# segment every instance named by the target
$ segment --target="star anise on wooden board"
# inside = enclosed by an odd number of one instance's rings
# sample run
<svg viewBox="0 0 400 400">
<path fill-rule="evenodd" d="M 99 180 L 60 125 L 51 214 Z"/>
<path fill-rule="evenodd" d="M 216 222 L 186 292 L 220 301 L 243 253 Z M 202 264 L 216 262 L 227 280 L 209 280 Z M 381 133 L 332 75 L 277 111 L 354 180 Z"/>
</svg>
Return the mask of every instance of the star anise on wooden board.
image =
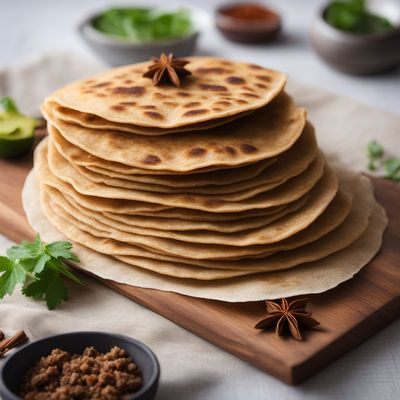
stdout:
<svg viewBox="0 0 400 400">
<path fill-rule="evenodd" d="M 296 299 L 289 302 L 286 298 L 281 298 L 281 305 L 273 301 L 266 301 L 267 315 L 255 325 L 255 329 L 267 329 L 275 326 L 275 331 L 278 336 L 282 336 L 286 333 L 290 333 L 294 338 L 300 341 L 302 338 L 300 330 L 303 328 L 312 328 L 320 323 L 310 316 L 313 315 L 305 310 L 308 302 L 307 298 Z"/>
<path fill-rule="evenodd" d="M 192 74 L 190 71 L 183 67 L 190 62 L 184 59 L 174 58 L 172 53 L 167 56 L 165 53 L 162 53 L 159 58 L 152 57 L 152 62 L 154 63 L 150 65 L 148 69 L 143 75 L 143 77 L 152 78 L 153 83 L 155 86 L 161 83 L 171 83 L 174 85 L 179 87 L 181 82 L 181 78 Z"/>
</svg>

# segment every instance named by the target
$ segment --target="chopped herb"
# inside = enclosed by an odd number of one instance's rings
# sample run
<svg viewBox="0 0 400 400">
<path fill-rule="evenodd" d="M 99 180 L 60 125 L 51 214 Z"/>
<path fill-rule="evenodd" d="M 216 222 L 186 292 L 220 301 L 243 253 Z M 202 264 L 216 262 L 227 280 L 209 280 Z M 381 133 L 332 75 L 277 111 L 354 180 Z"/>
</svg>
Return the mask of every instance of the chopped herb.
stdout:
<svg viewBox="0 0 400 400">
<path fill-rule="evenodd" d="M 367 148 L 367 155 L 369 159 L 368 168 L 369 169 L 373 171 L 377 170 L 377 163 L 380 158 L 384 155 L 384 150 L 382 146 L 374 140 L 373 140 L 368 143 Z"/>
<path fill-rule="evenodd" d="M 386 173 L 385 178 L 391 180 L 396 181 L 400 181 L 400 158 L 389 158 L 384 161 L 384 169 Z"/>
<path fill-rule="evenodd" d="M 188 35 L 192 30 L 192 19 L 188 10 L 182 9 L 170 12 L 164 12 L 159 10 L 148 8 L 114 8 L 106 11 L 93 20 L 92 25 L 98 30 L 112 36 L 129 41 L 139 41 L 146 42 L 170 39 L 182 37 Z"/>
<path fill-rule="evenodd" d="M 19 283 L 23 286 L 22 293 L 26 296 L 31 297 L 37 300 L 41 299 L 45 300 L 49 309 L 52 310 L 62 302 L 67 300 L 67 289 L 64 284 L 65 277 L 79 284 L 82 284 L 81 280 L 73 274 L 70 267 L 64 263 L 67 261 L 79 262 L 78 258 L 72 251 L 72 244 L 68 242 L 62 241 L 54 242 L 47 244 L 42 241 L 38 234 L 33 242 L 23 241 L 18 245 L 14 245 L 7 250 L 7 256 L 0 256 L 0 300 L 7 294 L 11 295 Z"/>
<path fill-rule="evenodd" d="M 382 160 L 385 152 L 383 146 L 374 140 L 372 140 L 367 144 L 366 151 L 368 159 L 368 169 L 374 171 L 378 170 L 378 166 L 383 166 L 385 173 L 384 178 L 393 181 L 400 182 L 400 158 L 389 158 Z"/>
<path fill-rule="evenodd" d="M 393 28 L 392 23 L 385 17 L 374 14 L 368 10 L 365 0 L 337 0 L 331 2 L 327 8 L 325 14 L 326 21 L 331 25 L 341 30 L 363 34 L 384 32 Z"/>
</svg>

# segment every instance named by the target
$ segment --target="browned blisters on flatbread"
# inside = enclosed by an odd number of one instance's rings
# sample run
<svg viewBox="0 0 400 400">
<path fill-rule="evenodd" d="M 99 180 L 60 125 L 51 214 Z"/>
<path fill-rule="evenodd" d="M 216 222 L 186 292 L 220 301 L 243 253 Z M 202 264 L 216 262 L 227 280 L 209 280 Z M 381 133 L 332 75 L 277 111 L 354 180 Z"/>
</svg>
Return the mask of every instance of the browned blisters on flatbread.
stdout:
<svg viewBox="0 0 400 400">
<path fill-rule="evenodd" d="M 185 104 L 181 107 L 185 108 L 189 108 L 201 106 L 202 103 L 200 102 L 190 102 Z"/>
<path fill-rule="evenodd" d="M 233 156 L 237 154 L 237 150 L 234 148 L 230 146 L 224 146 L 223 148 L 225 152 Z"/>
<path fill-rule="evenodd" d="M 190 148 L 189 154 L 190 156 L 197 157 L 202 156 L 206 154 L 206 150 L 204 148 L 196 147 L 191 149 Z"/>
<path fill-rule="evenodd" d="M 102 98 L 106 97 L 106 94 L 102 93 L 95 93 L 94 96 L 101 97 Z"/>
<path fill-rule="evenodd" d="M 89 85 L 95 82 L 93 79 L 88 79 L 84 81 L 83 84 L 85 85 Z"/>
<path fill-rule="evenodd" d="M 161 113 L 154 111 L 145 111 L 144 114 L 145 115 L 153 119 L 160 120 L 164 119 L 164 117 Z"/>
<path fill-rule="evenodd" d="M 226 78 L 226 81 L 231 84 L 235 85 L 239 85 L 244 84 L 246 83 L 245 79 L 244 79 L 240 77 L 234 76 L 230 76 Z"/>
<path fill-rule="evenodd" d="M 259 96 L 251 93 L 244 92 L 240 94 L 243 96 L 249 98 L 260 98 Z"/>
<path fill-rule="evenodd" d="M 244 100 L 240 99 L 237 99 L 236 102 L 238 104 L 248 104 L 248 102 Z"/>
<path fill-rule="evenodd" d="M 168 96 L 164 94 L 159 92 L 155 92 L 153 96 L 156 98 L 160 99 L 164 99 L 169 97 Z"/>
<path fill-rule="evenodd" d="M 176 102 L 168 101 L 164 101 L 163 104 L 169 107 L 177 107 L 179 104 Z"/>
<path fill-rule="evenodd" d="M 255 92 L 255 89 L 252 88 L 248 86 L 243 86 L 242 89 L 250 92 Z"/>
<path fill-rule="evenodd" d="M 176 93 L 177 96 L 182 97 L 191 97 L 191 94 L 187 92 L 180 91 Z"/>
<path fill-rule="evenodd" d="M 221 65 L 230 66 L 234 65 L 231 63 L 233 62 L 223 60 L 219 61 L 220 66 Z"/>
<path fill-rule="evenodd" d="M 134 86 L 126 87 L 118 86 L 120 87 L 116 87 L 111 91 L 115 94 L 130 95 L 140 96 L 144 94 L 145 92 L 145 87 L 141 86 Z"/>
<path fill-rule="evenodd" d="M 148 155 L 143 161 L 143 163 L 151 165 L 159 164 L 161 161 L 161 160 L 158 156 L 154 155 Z"/>
<path fill-rule="evenodd" d="M 125 101 L 117 103 L 124 106 L 136 106 L 137 104 L 136 102 L 132 101 Z"/>
<path fill-rule="evenodd" d="M 253 145 L 246 143 L 244 143 L 240 145 L 240 148 L 243 153 L 247 153 L 247 154 L 256 152 L 258 149 Z"/>
<path fill-rule="evenodd" d="M 270 76 L 266 75 L 256 75 L 256 78 L 262 81 L 267 82 L 271 82 L 272 80 L 272 78 Z"/>
<path fill-rule="evenodd" d="M 111 85 L 111 82 L 105 81 L 107 82 L 101 82 L 90 86 L 93 88 L 99 88 L 106 87 Z"/>
<path fill-rule="evenodd" d="M 218 112 L 222 111 L 222 109 L 217 107 L 213 107 L 212 110 L 216 112 Z"/>
<path fill-rule="evenodd" d="M 111 109 L 118 112 L 126 111 L 126 107 L 118 104 L 117 105 L 113 105 L 109 108 Z"/>
<path fill-rule="evenodd" d="M 228 89 L 224 86 L 221 85 L 209 84 L 202 83 L 198 85 L 202 90 L 213 91 L 227 91 Z"/>
<path fill-rule="evenodd" d="M 206 67 L 202 68 L 199 68 L 195 70 L 195 73 L 204 75 L 209 74 L 223 74 L 228 72 L 228 70 L 222 67 L 211 67 L 207 68 Z"/>
<path fill-rule="evenodd" d="M 204 203 L 207 207 L 211 208 L 215 208 L 221 206 L 225 203 L 223 200 L 219 199 L 208 199 L 204 201 Z"/>
<path fill-rule="evenodd" d="M 158 108 L 154 105 L 142 105 L 141 107 L 142 109 L 153 110 L 157 109 Z"/>
<path fill-rule="evenodd" d="M 125 84 L 132 84 L 133 82 L 133 80 L 129 79 L 127 79 L 122 82 Z"/>
<path fill-rule="evenodd" d="M 187 117 L 198 115 L 200 115 L 208 113 L 208 110 L 206 109 L 193 109 L 195 110 L 190 110 L 185 112 L 182 116 Z"/>
<path fill-rule="evenodd" d="M 226 106 L 230 106 L 232 103 L 228 101 L 222 100 L 218 101 L 217 101 L 213 104 L 215 105 Z"/>
<path fill-rule="evenodd" d="M 260 66 L 255 64 L 248 64 L 249 68 L 257 70 L 260 70 L 264 68 Z"/>
<path fill-rule="evenodd" d="M 255 86 L 262 89 L 267 89 L 268 87 L 267 85 L 259 83 L 255 83 Z"/>
<path fill-rule="evenodd" d="M 82 117 L 84 121 L 88 122 L 92 122 L 96 120 L 98 118 L 95 115 L 87 113 L 82 113 Z"/>
</svg>

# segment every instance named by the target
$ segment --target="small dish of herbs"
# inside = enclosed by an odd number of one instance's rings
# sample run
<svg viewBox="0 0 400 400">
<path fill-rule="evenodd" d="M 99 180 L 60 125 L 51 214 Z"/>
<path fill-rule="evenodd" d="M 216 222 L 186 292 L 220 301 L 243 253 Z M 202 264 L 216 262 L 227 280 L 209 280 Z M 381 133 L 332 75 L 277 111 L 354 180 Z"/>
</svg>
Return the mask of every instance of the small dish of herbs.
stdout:
<svg viewBox="0 0 400 400">
<path fill-rule="evenodd" d="M 172 53 L 177 57 L 189 56 L 195 53 L 200 32 L 210 29 L 210 17 L 207 12 L 199 8 L 186 5 L 177 8 L 167 7 L 148 7 L 144 6 L 111 8 L 100 10 L 89 15 L 79 24 L 78 29 L 82 38 L 87 44 L 103 61 L 112 66 L 118 66 L 146 61 L 162 53 L 168 54 Z"/>
<path fill-rule="evenodd" d="M 193 32 L 194 28 L 191 12 L 184 8 L 173 11 L 168 11 L 152 8 L 112 8 L 100 13 L 92 21 L 92 26 L 97 30 L 111 37 L 125 41 L 136 42 L 149 42 L 167 40 L 185 37 L 189 35 Z"/>
<path fill-rule="evenodd" d="M 334 0 L 326 8 L 324 16 L 326 21 L 332 26 L 346 32 L 358 34 L 372 34 L 385 32 L 394 28 L 394 24 L 386 17 L 372 10 L 369 5 L 365 0 Z"/>
</svg>

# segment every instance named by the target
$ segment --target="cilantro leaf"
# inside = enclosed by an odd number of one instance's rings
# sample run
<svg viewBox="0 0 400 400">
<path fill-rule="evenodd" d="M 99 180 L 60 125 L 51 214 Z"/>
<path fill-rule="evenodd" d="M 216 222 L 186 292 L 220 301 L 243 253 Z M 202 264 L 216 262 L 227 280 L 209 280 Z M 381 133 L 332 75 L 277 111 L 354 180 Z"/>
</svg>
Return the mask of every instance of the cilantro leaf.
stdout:
<svg viewBox="0 0 400 400">
<path fill-rule="evenodd" d="M 60 276 L 56 271 L 49 269 L 45 269 L 38 275 L 34 282 L 33 282 L 23 289 L 23 294 L 29 297 L 31 297 L 37 300 L 45 298 L 49 311 L 55 309 L 63 300 L 66 301 L 68 297 L 67 294 L 67 290 Z"/>
<path fill-rule="evenodd" d="M 368 169 L 374 171 L 377 169 L 377 160 L 379 160 L 384 154 L 384 150 L 382 146 L 377 142 L 374 139 L 367 144 L 366 151 L 368 159 L 369 157 Z"/>
<path fill-rule="evenodd" d="M 45 245 L 45 251 L 52 257 L 57 258 L 61 258 L 72 261 L 79 262 L 79 258 L 71 251 L 73 245 L 69 242 L 63 241 L 59 241 L 57 242 L 53 242 L 49 244 Z"/>
<path fill-rule="evenodd" d="M 400 159 L 392 158 L 390 158 L 384 161 L 384 168 L 386 173 L 385 178 L 388 179 L 396 181 L 400 181 Z"/>
<path fill-rule="evenodd" d="M 42 241 L 38 234 L 33 242 L 23 241 L 19 244 L 11 247 L 7 250 L 7 257 L 0 257 L 0 300 L 6 294 L 11 294 L 18 283 L 24 283 L 25 287 L 22 290 L 23 294 L 34 299 L 45 299 L 49 309 L 52 310 L 64 300 L 67 300 L 67 290 L 64 284 L 64 279 L 67 278 L 79 284 L 84 285 L 78 277 L 74 275 L 71 269 L 65 262 L 70 261 L 79 262 L 79 258 L 72 252 L 72 244 L 65 241 L 54 242 L 47 244 Z"/>
<path fill-rule="evenodd" d="M 35 258 L 41 255 L 43 251 L 43 243 L 40 238 L 40 235 L 36 235 L 34 242 L 23 241 L 19 244 L 13 246 L 7 250 L 7 256 L 11 259 L 15 260 L 20 259 Z"/>
<path fill-rule="evenodd" d="M 8 258 L 0 255 L 0 272 L 3 272 L 0 277 L 0 300 L 7 294 L 12 294 L 15 288 L 18 283 L 24 283 L 26 279 L 26 271 L 19 263 Z"/>
</svg>

